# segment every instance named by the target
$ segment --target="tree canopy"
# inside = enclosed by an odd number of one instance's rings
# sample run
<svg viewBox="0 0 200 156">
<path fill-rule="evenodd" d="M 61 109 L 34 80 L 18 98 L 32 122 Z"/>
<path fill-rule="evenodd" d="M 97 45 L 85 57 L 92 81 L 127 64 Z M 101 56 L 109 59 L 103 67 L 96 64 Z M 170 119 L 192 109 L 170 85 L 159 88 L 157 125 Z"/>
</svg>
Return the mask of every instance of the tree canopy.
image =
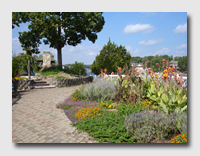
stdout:
<svg viewBox="0 0 200 156">
<path fill-rule="evenodd" d="M 12 28 L 19 25 L 21 23 L 30 22 L 29 27 L 28 25 L 29 31 L 27 32 L 19 32 L 19 40 L 22 45 L 23 49 L 27 51 L 28 54 L 39 53 L 38 47 L 41 43 L 41 39 L 43 39 L 44 44 L 49 44 L 49 47 L 57 49 L 58 59 L 58 65 L 61 66 L 62 64 L 62 51 L 61 51 L 64 46 L 68 44 L 68 45 L 75 46 L 81 43 L 81 41 L 86 39 L 86 36 L 90 42 L 96 43 L 95 42 L 97 38 L 97 33 L 101 31 L 105 23 L 104 18 L 101 13 L 97 12 L 34 12 L 28 13 L 12 12 Z"/>
<path fill-rule="evenodd" d="M 124 67 L 126 63 L 129 67 L 130 63 L 131 56 L 129 52 L 127 52 L 126 48 L 123 46 L 122 45 L 118 46 L 113 42 L 112 44 L 110 38 L 109 41 L 108 41 L 106 46 L 105 44 L 102 50 L 101 50 L 99 55 L 97 55 L 91 66 L 92 73 L 96 74 L 97 75 L 100 73 L 101 69 L 107 69 L 107 73 L 116 72 L 116 69 L 119 67 Z"/>
<path fill-rule="evenodd" d="M 180 71 L 187 71 L 187 56 L 182 56 L 184 57 L 177 57 L 173 58 L 177 61 L 178 61 L 179 72 Z"/>
<path fill-rule="evenodd" d="M 36 55 L 32 56 L 27 54 L 21 53 L 17 54 L 19 55 L 14 55 L 12 58 L 12 77 L 16 77 L 19 74 L 23 74 L 23 70 L 26 73 L 28 73 L 28 60 L 30 60 L 30 68 L 32 74 L 34 70 L 36 73 L 38 69 L 37 65 L 37 61 L 36 61 L 38 57 Z"/>
</svg>

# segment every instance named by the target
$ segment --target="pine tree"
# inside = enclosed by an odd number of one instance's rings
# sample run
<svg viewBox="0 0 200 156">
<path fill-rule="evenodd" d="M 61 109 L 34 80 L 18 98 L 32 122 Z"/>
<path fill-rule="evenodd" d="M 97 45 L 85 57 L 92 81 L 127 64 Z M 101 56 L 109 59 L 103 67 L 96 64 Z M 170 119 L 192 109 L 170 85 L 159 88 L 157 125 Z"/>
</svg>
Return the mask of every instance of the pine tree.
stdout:
<svg viewBox="0 0 200 156">
<path fill-rule="evenodd" d="M 129 67 L 130 63 L 131 56 L 129 52 L 127 52 L 126 48 L 123 46 L 122 45 L 118 46 L 113 42 L 112 44 L 110 38 L 109 41 L 108 41 L 106 46 L 105 44 L 102 50 L 101 50 L 99 55 L 97 55 L 92 65 L 91 66 L 92 73 L 96 74 L 97 75 L 99 74 L 101 69 L 107 69 L 107 73 L 116 72 L 118 67 L 124 67 L 126 63 Z"/>
</svg>

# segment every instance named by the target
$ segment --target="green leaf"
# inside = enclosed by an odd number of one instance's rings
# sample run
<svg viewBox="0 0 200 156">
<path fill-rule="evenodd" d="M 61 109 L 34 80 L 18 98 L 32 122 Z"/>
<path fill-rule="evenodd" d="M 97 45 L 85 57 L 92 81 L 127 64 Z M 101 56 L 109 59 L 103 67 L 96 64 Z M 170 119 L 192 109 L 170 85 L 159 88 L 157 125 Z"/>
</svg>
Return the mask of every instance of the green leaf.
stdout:
<svg viewBox="0 0 200 156">
<path fill-rule="evenodd" d="M 185 106 L 181 109 L 181 112 L 185 111 L 187 109 L 187 105 Z"/>
<path fill-rule="evenodd" d="M 157 93 L 160 98 L 161 93 L 159 90 Z"/>
<path fill-rule="evenodd" d="M 181 100 L 179 103 L 178 101 L 178 106 L 181 107 L 182 107 L 187 103 L 187 99 L 185 99 Z"/>
<path fill-rule="evenodd" d="M 168 114 L 169 109 L 166 105 L 162 100 L 162 98 L 160 103 L 159 103 L 164 112 Z"/>
<path fill-rule="evenodd" d="M 150 100 L 157 101 L 157 99 L 155 95 L 153 95 L 149 98 L 152 99 Z"/>
</svg>

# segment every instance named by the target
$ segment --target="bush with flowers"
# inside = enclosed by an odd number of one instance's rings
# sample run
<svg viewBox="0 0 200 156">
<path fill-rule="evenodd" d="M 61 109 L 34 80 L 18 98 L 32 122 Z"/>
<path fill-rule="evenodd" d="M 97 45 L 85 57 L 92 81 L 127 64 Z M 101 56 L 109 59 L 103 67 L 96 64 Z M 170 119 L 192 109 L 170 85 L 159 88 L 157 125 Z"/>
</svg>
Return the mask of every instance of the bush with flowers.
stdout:
<svg viewBox="0 0 200 156">
<path fill-rule="evenodd" d="M 171 143 L 187 143 L 187 135 L 185 132 L 184 134 L 180 134 L 174 137 L 171 141 Z"/>
<path fill-rule="evenodd" d="M 103 115 L 101 113 L 101 108 L 92 106 L 91 107 L 81 108 L 81 109 L 77 111 L 76 118 L 80 120 L 94 118 L 98 116 L 99 116 Z"/>
<path fill-rule="evenodd" d="M 85 99 L 85 96 L 81 94 L 81 91 L 77 89 L 78 90 L 74 90 L 76 91 L 71 95 L 70 100 L 75 101 L 81 101 Z"/>
<path fill-rule="evenodd" d="M 26 78 L 24 77 L 16 77 L 12 78 L 12 80 L 26 80 Z"/>
</svg>

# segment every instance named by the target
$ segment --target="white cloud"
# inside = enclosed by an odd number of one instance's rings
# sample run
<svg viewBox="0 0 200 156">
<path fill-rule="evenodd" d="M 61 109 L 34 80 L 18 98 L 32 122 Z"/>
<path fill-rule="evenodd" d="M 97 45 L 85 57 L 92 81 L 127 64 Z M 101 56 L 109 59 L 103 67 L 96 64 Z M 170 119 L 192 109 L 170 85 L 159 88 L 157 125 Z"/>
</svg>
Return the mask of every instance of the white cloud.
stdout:
<svg viewBox="0 0 200 156">
<path fill-rule="evenodd" d="M 164 41 L 164 39 L 160 39 L 156 40 L 151 40 L 147 41 L 143 40 L 144 41 L 139 42 L 139 44 L 146 45 L 152 45 L 157 44 Z"/>
<path fill-rule="evenodd" d="M 151 32 L 155 30 L 154 26 L 153 26 L 150 24 L 138 24 L 134 25 L 127 25 L 124 30 L 124 33 L 127 34 L 140 32 L 147 33 Z"/>
<path fill-rule="evenodd" d="M 92 52 L 90 52 L 89 55 L 96 55 L 96 53 Z"/>
<path fill-rule="evenodd" d="M 177 46 L 176 49 L 180 49 L 187 48 L 187 45 L 185 44 L 180 45 L 182 46 Z"/>
<path fill-rule="evenodd" d="M 127 50 L 131 55 L 132 56 L 136 56 L 137 55 L 138 56 L 142 54 L 140 53 L 144 51 L 141 49 L 137 49 L 133 50 L 133 49 L 130 45 L 126 45 L 125 47 Z"/>
<path fill-rule="evenodd" d="M 170 51 L 171 53 L 171 50 L 167 48 L 163 47 L 162 49 L 155 52 L 154 55 L 164 55 L 169 53 Z"/>
<path fill-rule="evenodd" d="M 74 47 L 72 46 L 68 46 L 64 47 L 62 51 L 63 57 L 62 56 L 63 60 L 63 64 L 74 63 L 75 61 L 80 62 L 84 62 L 84 64 L 92 64 L 95 59 L 96 55 L 100 53 L 100 50 L 104 47 L 97 45 L 93 45 L 95 44 L 87 46 L 82 45 L 78 45 Z"/>
<path fill-rule="evenodd" d="M 176 33 L 183 33 L 187 32 L 187 23 L 186 23 L 182 25 L 178 25 L 173 31 Z"/>
<path fill-rule="evenodd" d="M 126 50 L 130 52 L 133 51 L 132 47 L 129 45 L 125 46 L 125 48 L 128 49 Z"/>
</svg>

